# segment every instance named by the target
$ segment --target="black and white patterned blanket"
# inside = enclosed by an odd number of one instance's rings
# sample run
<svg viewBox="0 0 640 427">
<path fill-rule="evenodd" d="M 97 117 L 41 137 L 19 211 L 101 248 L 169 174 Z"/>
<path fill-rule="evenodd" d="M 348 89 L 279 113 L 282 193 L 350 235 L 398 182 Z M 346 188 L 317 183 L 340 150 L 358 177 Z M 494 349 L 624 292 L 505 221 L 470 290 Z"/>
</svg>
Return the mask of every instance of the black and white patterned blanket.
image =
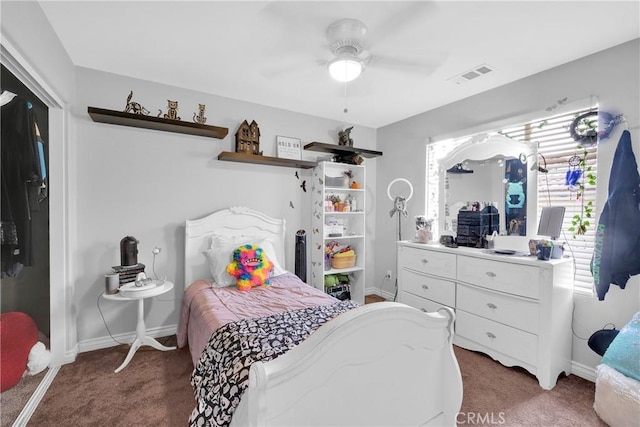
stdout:
<svg viewBox="0 0 640 427">
<path fill-rule="evenodd" d="M 248 386 L 250 368 L 253 363 L 259 361 L 265 362 L 276 358 L 296 346 L 323 324 L 342 313 L 358 306 L 354 301 L 342 301 L 333 304 L 290 311 L 262 318 L 246 319 L 226 324 L 213 333 L 192 374 L 191 383 L 194 389 L 197 405 L 190 417 L 190 426 L 228 426 L 243 393 Z"/>
</svg>

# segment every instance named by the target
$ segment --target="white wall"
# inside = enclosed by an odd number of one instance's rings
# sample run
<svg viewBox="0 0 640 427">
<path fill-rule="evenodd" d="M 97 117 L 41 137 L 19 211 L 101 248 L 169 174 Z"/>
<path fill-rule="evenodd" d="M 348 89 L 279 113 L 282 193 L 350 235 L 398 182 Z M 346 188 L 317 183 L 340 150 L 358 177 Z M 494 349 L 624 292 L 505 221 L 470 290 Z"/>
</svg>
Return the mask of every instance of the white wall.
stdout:
<svg viewBox="0 0 640 427">
<path fill-rule="evenodd" d="M 636 159 L 640 159 L 640 101 L 639 63 L 640 39 L 632 41 L 509 84 L 378 129 L 378 149 L 386 153 L 378 162 L 377 210 L 380 219 L 377 223 L 376 233 L 377 237 L 375 267 L 376 278 L 384 277 L 386 269 L 395 270 L 394 223 L 384 216 L 390 208 L 390 203 L 385 196 L 387 183 L 399 176 L 409 179 L 415 187 L 415 195 L 408 207 L 409 215 L 403 227 L 405 239 L 413 238 L 413 216 L 425 213 L 425 145 L 428 138 L 439 139 L 444 136 L 465 135 L 479 131 L 493 129 L 513 117 L 529 115 L 538 118 L 546 114 L 545 109 L 566 96 L 569 102 L 596 98 L 602 110 L 614 113 L 624 113 L 629 122 Z M 610 322 L 621 328 L 640 308 L 640 275 L 630 278 L 625 291 L 613 285 L 603 302 L 580 296 L 575 297 L 574 331 L 582 338 L 588 338 L 591 333 Z M 622 126 L 614 134 L 598 146 L 598 212 L 600 212 L 607 197 L 608 180 L 613 156 Z M 586 340 L 573 336 L 573 361 L 588 367 L 595 367 L 601 358 L 589 349 Z M 383 291 L 394 293 L 393 283 L 387 282 Z"/>
<path fill-rule="evenodd" d="M 96 305 L 97 298 L 104 290 L 104 274 L 113 265 L 119 265 L 119 241 L 128 234 L 140 240 L 138 260 L 147 266 L 147 273 L 151 272 L 153 247 L 158 246 L 164 248 L 156 260 L 155 270 L 159 276 L 166 276 L 177 285 L 172 293 L 148 301 L 146 324 L 150 328 L 176 324 L 182 301 L 184 266 L 184 222 L 230 206 L 246 206 L 287 221 L 287 268 L 293 272 L 295 232 L 299 229 L 306 229 L 310 245 L 311 221 L 311 170 L 218 161 L 220 151 L 235 151 L 235 132 L 244 119 L 257 121 L 261 132 L 261 149 L 265 155 L 275 156 L 275 136 L 282 135 L 300 138 L 304 144 L 313 141 L 337 143 L 337 133 L 344 124 L 329 120 L 84 68 L 77 68 L 77 97 L 73 110 L 77 125 L 77 181 L 78 276 L 75 282 L 79 340 L 82 348 L 91 348 L 90 341 L 108 337 Z M 133 99 L 157 115 L 159 109 L 166 111 L 167 99 L 179 101 L 179 116 L 185 121 L 191 121 L 198 104 L 206 104 L 207 124 L 229 128 L 229 135 L 223 140 L 92 122 L 87 113 L 88 106 L 122 111 L 130 89 L 134 92 Z M 100 306 L 112 334 L 131 332 L 135 329 L 135 302 L 121 303 L 102 300 Z M 376 149 L 376 130 L 355 126 L 351 134 L 357 147 Z M 368 189 L 375 189 L 376 159 L 367 159 Z M 314 160 L 320 153 L 303 151 L 303 160 Z M 374 250 L 368 249 L 367 269 L 372 268 Z M 367 218 L 373 232 L 375 225 L 375 214 Z M 302 180 L 307 180 L 307 193 L 300 188 Z M 298 171 L 300 180 L 293 174 Z"/>
<path fill-rule="evenodd" d="M 36 1 L 4 1 L 0 2 L 0 27 L 2 31 L 3 42 L 8 42 L 19 49 L 20 53 L 37 74 L 43 77 L 53 90 L 65 101 L 72 99 L 74 92 L 74 71 L 72 62 L 39 5 Z"/>
</svg>

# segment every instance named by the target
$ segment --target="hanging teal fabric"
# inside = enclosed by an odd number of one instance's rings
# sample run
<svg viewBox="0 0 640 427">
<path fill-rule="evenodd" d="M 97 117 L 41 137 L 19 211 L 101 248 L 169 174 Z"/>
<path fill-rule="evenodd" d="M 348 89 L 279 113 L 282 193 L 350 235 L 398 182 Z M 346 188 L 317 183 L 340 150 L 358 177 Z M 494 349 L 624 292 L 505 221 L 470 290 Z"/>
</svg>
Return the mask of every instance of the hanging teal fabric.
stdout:
<svg viewBox="0 0 640 427">
<path fill-rule="evenodd" d="M 594 280 L 597 295 L 599 300 L 603 300 L 612 283 L 624 290 L 629 277 L 640 273 L 640 177 L 632 148 L 630 133 L 626 129 L 622 134 L 615 152 L 611 171 L 608 191 L 609 195 L 600 217 L 596 233 L 594 252 L 591 263 L 591 270 Z"/>
<path fill-rule="evenodd" d="M 45 157 L 44 147 L 44 143 L 41 137 L 39 135 L 37 138 L 38 155 L 39 165 L 40 178 L 43 183 L 46 180 L 47 176 Z"/>
</svg>

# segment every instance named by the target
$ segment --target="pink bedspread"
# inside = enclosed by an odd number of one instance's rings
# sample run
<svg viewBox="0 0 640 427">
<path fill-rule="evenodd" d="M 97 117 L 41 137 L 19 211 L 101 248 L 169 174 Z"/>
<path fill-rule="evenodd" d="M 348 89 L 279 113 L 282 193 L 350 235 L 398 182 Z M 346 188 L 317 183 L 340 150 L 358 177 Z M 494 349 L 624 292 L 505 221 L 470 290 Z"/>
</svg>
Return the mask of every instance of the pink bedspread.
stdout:
<svg viewBox="0 0 640 427">
<path fill-rule="evenodd" d="M 336 299 L 305 283 L 292 273 L 286 273 L 281 275 L 271 278 L 271 286 L 253 288 L 247 292 L 239 292 L 235 286 L 219 288 L 211 286 L 211 282 L 200 280 L 190 285 L 186 290 L 183 300 L 181 316 L 177 335 L 178 347 L 189 346 L 194 366 L 196 365 L 205 346 L 214 331 L 227 323 L 245 318 L 258 317 L 263 317 L 286 311 L 314 306 L 327 305 L 337 302 Z"/>
</svg>

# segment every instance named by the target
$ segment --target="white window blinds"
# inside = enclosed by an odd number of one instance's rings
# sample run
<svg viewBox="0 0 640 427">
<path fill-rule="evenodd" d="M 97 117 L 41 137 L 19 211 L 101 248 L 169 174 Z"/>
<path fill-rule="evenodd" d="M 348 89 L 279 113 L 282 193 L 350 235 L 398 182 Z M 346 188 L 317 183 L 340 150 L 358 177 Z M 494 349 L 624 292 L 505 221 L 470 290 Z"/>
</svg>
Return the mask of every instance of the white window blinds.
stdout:
<svg viewBox="0 0 640 427">
<path fill-rule="evenodd" d="M 595 217 L 596 190 L 597 180 L 591 179 L 597 175 L 597 145 L 582 147 L 570 136 L 569 127 L 576 117 L 591 110 L 587 109 L 555 116 L 502 130 L 501 133 L 514 139 L 537 142 L 539 152 L 538 165 L 549 172 L 538 172 L 538 219 L 543 206 L 562 206 L 566 208 L 561 239 L 566 242 L 565 248 L 575 261 L 574 289 L 593 294 L 593 280 L 590 270 L 590 265 L 594 244 L 596 224 Z M 568 171 L 572 171 L 574 177 L 577 169 L 581 169 L 582 175 L 575 186 L 568 186 L 566 180 Z M 575 223 L 581 217 L 585 232 L 579 232 L 579 224 Z M 593 123 L 586 123 L 596 127 L 598 120 L 594 118 Z M 576 162 L 580 164 L 573 166 Z"/>
</svg>

